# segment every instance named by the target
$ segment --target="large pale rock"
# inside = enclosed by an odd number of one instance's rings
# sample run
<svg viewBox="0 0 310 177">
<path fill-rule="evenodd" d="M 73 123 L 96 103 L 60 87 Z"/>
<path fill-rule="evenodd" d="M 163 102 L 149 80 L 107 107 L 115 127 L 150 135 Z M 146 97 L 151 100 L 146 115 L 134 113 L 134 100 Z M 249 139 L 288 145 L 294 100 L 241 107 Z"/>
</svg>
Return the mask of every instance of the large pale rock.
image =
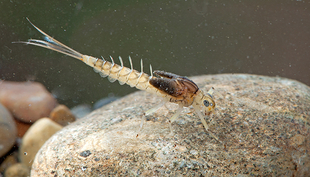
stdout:
<svg viewBox="0 0 310 177">
<path fill-rule="evenodd" d="M 196 114 L 191 112 L 193 108 L 187 108 L 182 114 L 172 125 L 173 132 L 171 135 L 167 119 L 172 116 L 173 112 L 163 108 L 159 110 L 153 115 L 149 116 L 142 130 L 136 138 L 143 113 L 161 101 L 161 100 L 153 95 L 142 92 L 137 92 L 114 102 L 69 125 L 57 133 L 47 141 L 37 154 L 32 167 L 31 176 L 186 176 L 242 176 L 246 175 L 255 176 L 305 176 L 310 173 L 309 153 L 310 149 L 309 135 L 310 93 L 310 88 L 303 84 L 293 80 L 250 75 L 226 74 L 222 75 L 204 76 L 192 78 L 206 92 L 212 85 L 216 90 L 215 97 L 217 108 L 214 115 L 206 118 L 212 132 L 219 138 L 220 142 L 216 141 L 204 128 Z M 167 104 L 169 109 L 178 108 L 172 104 Z"/>
<path fill-rule="evenodd" d="M 15 142 L 15 140 L 17 136 L 17 131 L 16 126 L 14 120 L 12 116 L 6 108 L 1 104 L 0 105 L 0 157 L 1 157 L 11 149 Z"/>
<path fill-rule="evenodd" d="M 40 118 L 49 116 L 50 113 L 57 104 L 56 100 L 45 88 L 42 84 L 34 82 L 16 82 L 4 81 L 0 83 L 0 101 L 13 115 L 13 116 L 21 121 L 28 123 L 33 122 Z"/>
<path fill-rule="evenodd" d="M 33 162 L 35 156 L 38 151 L 41 147 L 51 136 L 62 128 L 62 126 L 52 121 L 51 119 L 47 118 L 42 118 L 37 121 L 31 126 L 23 137 L 21 146 L 19 150 L 19 155 L 21 162 L 30 168 Z"/>
</svg>

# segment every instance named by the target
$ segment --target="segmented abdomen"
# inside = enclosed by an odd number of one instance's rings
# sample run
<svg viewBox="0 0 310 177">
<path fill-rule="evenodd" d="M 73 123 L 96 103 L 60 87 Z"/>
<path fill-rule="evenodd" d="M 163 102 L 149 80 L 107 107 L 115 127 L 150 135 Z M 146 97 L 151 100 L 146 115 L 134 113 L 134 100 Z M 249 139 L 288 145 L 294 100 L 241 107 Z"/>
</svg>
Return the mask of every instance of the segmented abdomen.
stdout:
<svg viewBox="0 0 310 177">
<path fill-rule="evenodd" d="M 149 80 L 152 78 L 149 75 L 143 72 L 140 72 L 134 69 L 126 68 L 128 67 L 121 66 L 113 62 L 113 63 L 110 62 L 103 59 L 100 59 L 85 55 L 83 55 L 83 59 L 82 61 L 86 63 L 88 65 L 94 68 L 95 71 L 99 73 L 102 77 L 108 77 L 109 81 L 112 82 L 118 80 L 121 85 L 125 84 L 125 83 L 131 86 L 141 90 L 145 90 L 151 93 L 156 93 L 162 96 L 162 94 L 157 92 L 156 88 L 149 84 Z"/>
</svg>

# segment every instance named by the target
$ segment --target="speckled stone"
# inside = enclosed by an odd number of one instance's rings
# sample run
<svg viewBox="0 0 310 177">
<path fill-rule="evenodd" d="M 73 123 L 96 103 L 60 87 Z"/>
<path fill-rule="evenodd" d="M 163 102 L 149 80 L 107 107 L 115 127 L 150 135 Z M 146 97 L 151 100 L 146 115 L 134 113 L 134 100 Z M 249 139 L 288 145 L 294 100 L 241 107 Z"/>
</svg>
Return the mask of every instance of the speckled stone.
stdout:
<svg viewBox="0 0 310 177">
<path fill-rule="evenodd" d="M 11 149 L 15 142 L 15 140 L 17 136 L 17 131 L 16 126 L 14 120 L 12 116 L 6 108 L 1 104 L 0 105 L 0 157 L 1 157 L 5 154 Z"/>
<path fill-rule="evenodd" d="M 56 100 L 45 88 L 42 84 L 35 82 L 18 82 L 4 81 L 0 83 L 0 102 L 12 113 L 14 117 L 21 121 L 28 123 L 32 123 L 40 118 L 44 117 L 48 117 L 50 113 L 57 104 Z"/>
<path fill-rule="evenodd" d="M 52 121 L 51 119 L 47 118 L 42 118 L 35 122 L 28 130 L 25 134 L 22 140 L 22 143 L 19 150 L 19 158 L 21 162 L 30 168 L 33 162 L 35 156 L 38 151 L 41 147 L 55 132 L 59 131 L 62 127 L 62 126 Z"/>
<path fill-rule="evenodd" d="M 136 137 L 143 113 L 161 101 L 157 96 L 143 92 L 137 92 L 127 96 L 91 113 L 83 119 L 77 121 L 61 130 L 48 140 L 36 155 L 31 172 L 32 176 L 111 176 L 115 175 L 125 176 L 225 176 L 305 176 L 310 173 L 310 141 L 309 131 L 310 113 L 310 88 L 302 83 L 292 80 L 282 78 L 240 74 L 223 74 L 220 75 L 203 76 L 191 78 L 199 85 L 202 90 L 207 91 L 212 85 L 216 90 L 215 97 L 217 108 L 214 114 L 206 119 L 212 132 L 218 137 L 221 142 L 216 141 L 204 128 L 192 108 L 185 108 L 181 115 L 172 125 L 173 134 L 171 133 L 167 119 L 171 117 L 174 111 L 169 111 L 164 107 L 157 111 L 154 115 L 150 115 L 138 137 Z M 166 107 L 172 110 L 178 107 L 169 103 Z"/>
</svg>

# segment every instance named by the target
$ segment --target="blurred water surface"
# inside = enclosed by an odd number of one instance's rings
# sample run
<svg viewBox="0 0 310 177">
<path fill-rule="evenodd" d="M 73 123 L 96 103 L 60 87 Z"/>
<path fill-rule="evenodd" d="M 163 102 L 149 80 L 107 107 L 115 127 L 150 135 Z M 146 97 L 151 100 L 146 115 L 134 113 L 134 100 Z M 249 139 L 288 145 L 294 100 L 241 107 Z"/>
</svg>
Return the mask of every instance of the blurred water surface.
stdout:
<svg viewBox="0 0 310 177">
<path fill-rule="evenodd" d="M 191 0 L 173 1 L 159 0 L 137 1 L 129 0 L 111 1 L 113 0 L 97 1 L 70 0 L 40 1 L 5 0 L 0 3 L 0 79 L 4 80 L 19 81 L 34 80 L 42 83 L 58 98 L 59 102 L 72 106 L 82 103 L 92 103 L 111 94 L 118 96 L 123 96 L 136 90 L 126 86 L 121 86 L 117 83 L 110 83 L 106 78 L 102 78 L 89 67 L 77 60 L 42 48 L 20 44 L 11 44 L 12 41 L 26 40 L 30 38 L 42 39 L 42 35 L 33 28 L 24 17 L 28 17 L 34 24 L 53 37 L 83 54 L 107 58 L 111 55 L 115 59 L 120 55 L 128 67 L 128 56 L 132 57 L 135 69 L 140 70 L 140 58 L 144 60 L 145 71 L 149 74 L 148 65 L 152 63 L 153 69 L 163 70 L 186 76 L 225 73 L 246 73 L 293 78 L 310 86 L 310 1 L 295 0 L 254 1 L 228 0 L 217 1 Z"/>
</svg>

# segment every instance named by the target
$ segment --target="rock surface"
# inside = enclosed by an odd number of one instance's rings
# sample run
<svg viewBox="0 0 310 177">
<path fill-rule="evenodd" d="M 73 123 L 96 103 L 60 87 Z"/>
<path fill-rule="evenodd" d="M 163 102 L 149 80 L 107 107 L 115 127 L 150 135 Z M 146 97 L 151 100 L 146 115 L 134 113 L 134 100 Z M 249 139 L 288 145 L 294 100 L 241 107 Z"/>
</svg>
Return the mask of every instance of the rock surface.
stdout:
<svg viewBox="0 0 310 177">
<path fill-rule="evenodd" d="M 42 118 L 37 121 L 31 126 L 23 137 L 21 146 L 19 150 L 19 155 L 21 162 L 30 168 L 33 162 L 35 156 L 38 151 L 41 147 L 55 132 L 59 131 L 62 127 L 62 126 L 52 121 L 51 119 L 47 118 Z"/>
<path fill-rule="evenodd" d="M 203 127 L 200 121 L 191 108 L 185 108 L 181 115 L 172 125 L 173 134 L 171 133 L 167 119 L 171 117 L 174 111 L 169 111 L 163 107 L 154 114 L 149 116 L 137 138 L 136 137 L 143 113 L 161 101 L 157 96 L 143 92 L 136 92 L 93 112 L 83 119 L 77 121 L 64 128 L 48 140 L 36 155 L 31 172 L 32 176 L 114 176 L 183 176 L 241 176 L 245 175 L 258 176 L 305 176 L 310 173 L 310 137 L 309 133 L 310 127 L 310 88 L 299 82 L 283 78 L 233 74 L 225 74 L 221 75 L 205 76 L 191 78 L 206 92 L 212 85 L 216 89 L 215 98 L 217 106 L 215 113 L 206 119 L 212 132 L 218 137 L 221 142 L 216 141 Z M 178 108 L 173 104 L 167 104 L 167 108 L 171 110 Z"/>
<path fill-rule="evenodd" d="M 68 125 L 70 122 L 74 122 L 75 121 L 75 117 L 71 112 L 69 108 L 64 105 L 59 105 L 55 108 L 54 108 L 50 114 L 49 118 L 61 125 L 64 126 Z"/>
<path fill-rule="evenodd" d="M 47 117 L 56 105 L 57 104 L 56 100 L 45 88 L 42 84 L 34 82 L 16 82 L 4 81 L 0 83 L 0 101 L 13 115 L 13 116 L 21 121 L 28 123 L 33 122 L 43 117 Z"/>
<path fill-rule="evenodd" d="M 1 104 L 0 105 L 0 157 L 1 157 L 5 154 L 11 149 L 15 142 L 15 140 L 17 136 L 17 131 L 16 126 L 14 120 L 12 116 L 6 108 Z"/>
</svg>

